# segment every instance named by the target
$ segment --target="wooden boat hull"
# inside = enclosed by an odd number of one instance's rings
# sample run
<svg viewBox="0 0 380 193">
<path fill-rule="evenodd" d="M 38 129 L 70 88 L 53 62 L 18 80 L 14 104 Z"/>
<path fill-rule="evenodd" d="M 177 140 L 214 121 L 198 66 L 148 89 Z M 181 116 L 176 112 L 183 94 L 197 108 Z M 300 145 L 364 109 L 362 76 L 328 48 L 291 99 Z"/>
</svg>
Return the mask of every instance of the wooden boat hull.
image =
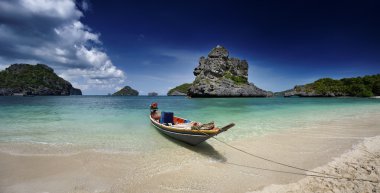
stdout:
<svg viewBox="0 0 380 193">
<path fill-rule="evenodd" d="M 196 135 L 181 133 L 177 133 L 169 131 L 166 130 L 159 127 L 155 125 L 156 129 L 165 134 L 173 138 L 191 145 L 195 145 L 194 146 L 199 144 L 210 138 L 210 136 L 202 135 Z"/>
<path fill-rule="evenodd" d="M 168 126 L 165 126 L 159 123 L 150 117 L 151 122 L 154 127 L 159 131 L 164 134 L 168 136 L 178 140 L 194 146 L 199 144 L 210 138 L 215 135 L 219 133 L 220 132 L 214 132 L 215 134 L 212 133 L 208 134 L 204 133 L 204 134 L 198 132 L 197 134 L 189 132 L 177 132 L 169 129 Z"/>
</svg>

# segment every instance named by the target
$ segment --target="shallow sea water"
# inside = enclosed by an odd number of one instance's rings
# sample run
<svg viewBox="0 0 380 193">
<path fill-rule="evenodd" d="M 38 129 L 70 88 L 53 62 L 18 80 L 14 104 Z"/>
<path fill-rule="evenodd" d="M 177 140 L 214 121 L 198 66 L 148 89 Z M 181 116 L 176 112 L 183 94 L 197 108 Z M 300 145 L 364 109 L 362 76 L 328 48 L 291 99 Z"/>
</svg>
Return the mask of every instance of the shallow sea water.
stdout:
<svg viewBox="0 0 380 193">
<path fill-rule="evenodd" d="M 168 97 L 164 96 L 152 97 L 144 97 L 77 96 L 59 97 L 40 96 L 36 97 L 0 97 L 0 143 L 10 146 L 20 144 L 42 145 L 67 150 L 74 149 L 114 152 L 146 152 L 173 147 L 172 142 L 163 136 L 151 126 L 148 118 L 149 112 L 149 105 L 153 102 L 157 102 L 161 110 L 174 112 L 178 116 L 202 122 L 214 121 L 219 127 L 234 121 L 236 127 L 218 136 L 222 139 L 228 141 L 242 140 L 251 136 L 258 136 L 289 129 L 307 127 L 311 125 L 317 126 L 321 122 L 335 121 L 340 119 L 355 118 L 378 112 L 380 108 L 380 100 L 364 98 L 284 98 L 280 97 L 266 98 L 210 98 L 190 99 L 183 97 Z"/>
</svg>

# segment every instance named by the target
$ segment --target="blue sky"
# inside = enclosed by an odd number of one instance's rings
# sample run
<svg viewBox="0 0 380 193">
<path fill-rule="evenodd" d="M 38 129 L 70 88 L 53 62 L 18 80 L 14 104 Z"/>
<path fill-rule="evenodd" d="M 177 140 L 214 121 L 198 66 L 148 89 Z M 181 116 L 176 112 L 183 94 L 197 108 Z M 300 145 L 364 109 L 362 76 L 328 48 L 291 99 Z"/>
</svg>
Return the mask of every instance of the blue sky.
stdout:
<svg viewBox="0 0 380 193">
<path fill-rule="evenodd" d="M 188 1 L 78 1 L 66 0 L 48 3 L 38 0 L 0 1 L 0 69 L 14 62 L 41 62 L 52 66 L 56 72 L 83 90 L 84 94 L 108 94 L 125 85 L 130 85 L 144 94 L 154 91 L 164 95 L 169 88 L 194 80 L 193 70 L 197 65 L 200 56 L 206 56 L 211 49 L 219 44 L 230 50 L 230 56 L 248 60 L 249 66 L 249 81 L 266 90 L 279 91 L 291 88 L 295 85 L 308 83 L 323 77 L 341 78 L 380 73 L 380 1 L 253 1 L 200 1 L 196 0 Z M 16 10 L 25 14 L 10 14 Z"/>
</svg>

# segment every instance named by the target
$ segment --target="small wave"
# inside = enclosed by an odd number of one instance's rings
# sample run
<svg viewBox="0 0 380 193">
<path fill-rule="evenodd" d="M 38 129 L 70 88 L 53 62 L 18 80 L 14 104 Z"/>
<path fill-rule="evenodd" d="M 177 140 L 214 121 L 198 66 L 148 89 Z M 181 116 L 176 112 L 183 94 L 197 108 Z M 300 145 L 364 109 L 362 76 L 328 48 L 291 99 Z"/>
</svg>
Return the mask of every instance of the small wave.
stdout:
<svg viewBox="0 0 380 193">
<path fill-rule="evenodd" d="M 33 141 L 32 142 L 16 143 L 18 142 L 8 143 L 10 142 L 0 144 L 0 151 L 1 153 L 5 153 L 10 155 L 21 156 L 69 156 L 76 155 L 84 151 L 83 150 L 83 149 L 69 143 L 53 143 Z"/>
</svg>

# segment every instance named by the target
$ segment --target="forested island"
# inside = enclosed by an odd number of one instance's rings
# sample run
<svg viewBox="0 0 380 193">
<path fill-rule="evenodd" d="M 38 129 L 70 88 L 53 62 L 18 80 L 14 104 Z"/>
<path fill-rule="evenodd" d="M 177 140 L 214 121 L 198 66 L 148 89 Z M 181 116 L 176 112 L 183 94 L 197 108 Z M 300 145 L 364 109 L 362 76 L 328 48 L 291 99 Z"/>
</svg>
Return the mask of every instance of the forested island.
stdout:
<svg viewBox="0 0 380 193">
<path fill-rule="evenodd" d="M 158 96 L 158 93 L 156 92 L 150 92 L 149 91 L 148 96 Z"/>
<path fill-rule="evenodd" d="M 125 87 L 116 92 L 111 95 L 114 96 L 138 96 L 139 94 L 139 92 L 138 91 L 134 89 L 129 86 L 125 86 Z"/>
<path fill-rule="evenodd" d="M 169 96 L 186 96 L 188 91 L 188 90 L 192 84 L 190 83 L 185 83 L 183 84 L 178 86 L 174 88 L 169 90 L 167 94 Z"/>
<path fill-rule="evenodd" d="M 65 80 L 57 75 L 52 68 L 44 64 L 30 65 L 32 64 L 13 64 L 9 66 L 9 67 L 2 71 L 0 71 L 0 96 L 29 95 L 33 96 L 36 95 L 82 95 L 81 90 L 73 87 L 71 83 Z"/>
<path fill-rule="evenodd" d="M 360 77 L 350 78 L 345 78 L 337 80 L 329 78 L 323 78 L 316 81 L 312 83 L 304 85 L 297 85 L 292 89 L 282 92 L 283 96 L 288 97 L 294 96 L 307 97 L 338 97 L 342 96 L 363 97 L 380 96 L 380 74 L 375 74 L 377 75 L 372 75 Z M 277 93 L 277 95 L 281 95 L 281 93 Z"/>
</svg>

